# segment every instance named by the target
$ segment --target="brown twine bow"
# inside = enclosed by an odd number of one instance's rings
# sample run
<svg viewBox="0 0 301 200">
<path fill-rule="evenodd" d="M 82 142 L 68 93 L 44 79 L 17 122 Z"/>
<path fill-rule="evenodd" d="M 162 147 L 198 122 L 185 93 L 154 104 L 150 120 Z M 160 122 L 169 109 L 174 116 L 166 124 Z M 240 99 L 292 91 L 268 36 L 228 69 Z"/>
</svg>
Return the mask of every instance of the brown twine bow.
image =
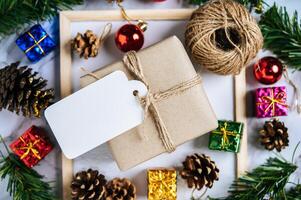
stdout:
<svg viewBox="0 0 301 200">
<path fill-rule="evenodd" d="M 195 86 L 201 83 L 201 79 L 199 75 L 198 75 L 191 79 L 187 81 L 174 86 L 164 91 L 156 93 L 153 93 L 143 73 L 140 61 L 135 51 L 129 51 L 124 57 L 123 61 L 128 70 L 131 72 L 134 77 L 141 81 L 147 86 L 148 92 L 145 97 L 141 98 L 141 102 L 144 106 L 144 112 L 146 118 L 148 111 L 149 111 L 154 121 L 159 134 L 159 136 L 165 148 L 169 152 L 175 151 L 175 146 L 165 125 L 160 115 L 157 107 L 155 103 L 163 100 L 175 95 L 178 95 Z"/>
<path fill-rule="evenodd" d="M 175 150 L 175 146 L 165 125 L 161 117 L 157 107 L 155 103 L 166 99 L 172 96 L 178 95 L 197 85 L 201 84 L 201 79 L 200 75 L 197 75 L 193 78 L 189 80 L 176 85 L 164 91 L 160 91 L 156 93 L 153 93 L 148 82 L 145 77 L 141 65 L 140 61 L 135 51 L 131 51 L 124 55 L 123 60 L 124 64 L 127 69 L 134 77 L 134 78 L 139 80 L 144 83 L 148 90 L 147 96 L 143 97 L 139 97 L 138 93 L 134 91 L 134 95 L 139 98 L 139 102 L 143 105 L 144 109 L 144 118 L 146 118 L 149 111 L 153 119 L 160 138 L 167 152 L 172 152 Z M 98 80 L 101 79 L 95 74 L 87 71 L 85 68 L 80 68 L 92 77 Z"/>
</svg>

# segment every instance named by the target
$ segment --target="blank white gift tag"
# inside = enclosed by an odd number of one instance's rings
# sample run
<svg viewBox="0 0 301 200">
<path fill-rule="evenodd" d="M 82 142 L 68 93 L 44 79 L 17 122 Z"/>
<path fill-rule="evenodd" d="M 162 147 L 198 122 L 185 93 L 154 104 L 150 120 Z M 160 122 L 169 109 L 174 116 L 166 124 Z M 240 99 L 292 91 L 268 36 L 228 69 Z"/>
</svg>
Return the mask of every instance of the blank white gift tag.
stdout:
<svg viewBox="0 0 301 200">
<path fill-rule="evenodd" d="M 147 88 L 142 82 L 134 80 L 129 81 L 123 71 L 116 71 L 95 82 L 49 107 L 45 110 L 45 117 L 49 124 L 63 152 L 68 159 L 73 159 L 108 141 L 132 128 L 136 127 L 143 122 L 144 116 L 143 110 L 133 93 L 136 89 L 142 97 L 147 94 Z"/>
</svg>

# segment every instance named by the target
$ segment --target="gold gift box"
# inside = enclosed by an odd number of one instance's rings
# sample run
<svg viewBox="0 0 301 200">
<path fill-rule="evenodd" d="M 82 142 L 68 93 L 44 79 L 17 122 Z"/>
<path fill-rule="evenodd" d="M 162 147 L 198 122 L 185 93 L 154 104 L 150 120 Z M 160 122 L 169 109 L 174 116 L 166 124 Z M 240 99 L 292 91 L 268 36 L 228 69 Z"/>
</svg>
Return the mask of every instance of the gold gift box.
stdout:
<svg viewBox="0 0 301 200">
<path fill-rule="evenodd" d="M 151 169 L 153 170 L 148 170 L 148 200 L 176 200 L 177 198 L 177 175 L 176 170 L 170 169 Z"/>
</svg>

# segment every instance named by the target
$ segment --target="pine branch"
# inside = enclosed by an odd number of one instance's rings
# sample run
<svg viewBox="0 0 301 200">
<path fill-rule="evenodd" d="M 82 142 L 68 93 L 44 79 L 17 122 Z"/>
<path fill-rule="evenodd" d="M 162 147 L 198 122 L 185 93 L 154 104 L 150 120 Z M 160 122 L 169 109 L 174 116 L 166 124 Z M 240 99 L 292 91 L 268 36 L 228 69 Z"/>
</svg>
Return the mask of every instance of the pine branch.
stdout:
<svg viewBox="0 0 301 200">
<path fill-rule="evenodd" d="M 290 176 L 297 168 L 297 166 L 284 160 L 277 157 L 268 159 L 266 163 L 256 168 L 252 172 L 248 172 L 243 176 L 239 178 L 232 184 L 229 191 L 230 195 L 225 198 L 212 198 L 215 200 L 223 199 L 228 200 L 261 200 L 265 198 L 269 199 L 278 200 L 283 200 L 285 195 L 284 187 L 287 183 Z"/>
<path fill-rule="evenodd" d="M 26 24 L 36 23 L 37 21 L 41 21 L 49 19 L 57 14 L 59 10 L 67 9 L 71 9 L 71 6 L 83 3 L 83 0 L 0 0 L 0 37 L 2 38 L 7 35 L 12 33 L 21 28 Z"/>
<path fill-rule="evenodd" d="M 274 4 L 270 9 L 263 14 L 261 19 L 259 23 L 261 28 L 261 30 L 264 36 L 264 47 L 274 52 L 278 57 L 284 61 L 294 69 L 301 70 L 301 24 L 299 21 L 297 12 L 290 18 L 285 8 L 279 8 Z"/>
<path fill-rule="evenodd" d="M 52 192 L 52 190 L 49 184 L 43 181 L 43 177 L 34 170 L 29 168 L 22 163 L 16 155 L 9 153 L 8 157 L 4 157 L 1 151 L 0 166 L 0 174 L 1 180 L 8 178 L 7 190 L 14 200 L 54 200 L 55 198 Z M 0 142 L 2 139 L 0 135 Z"/>
<path fill-rule="evenodd" d="M 297 185 L 293 188 L 290 189 L 286 194 L 287 200 L 301 200 L 301 185 L 299 184 Z"/>
<path fill-rule="evenodd" d="M 254 7 L 257 13 L 261 13 L 263 8 L 264 1 L 262 0 L 235 0 L 238 2 L 242 4 L 250 10 L 248 11 L 252 11 Z M 205 3 L 210 0 L 189 0 L 190 5 L 191 4 L 198 5 L 200 5 Z"/>
</svg>

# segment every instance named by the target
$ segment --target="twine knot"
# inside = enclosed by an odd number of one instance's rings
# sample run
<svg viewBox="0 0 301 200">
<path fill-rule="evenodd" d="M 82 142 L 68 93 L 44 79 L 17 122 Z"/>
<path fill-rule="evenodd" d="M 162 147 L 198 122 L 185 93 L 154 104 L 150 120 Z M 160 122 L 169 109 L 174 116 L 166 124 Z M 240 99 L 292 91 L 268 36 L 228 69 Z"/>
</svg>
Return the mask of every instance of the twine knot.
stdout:
<svg viewBox="0 0 301 200">
<path fill-rule="evenodd" d="M 167 152 L 172 152 L 175 150 L 175 146 L 163 120 L 156 105 L 156 101 L 157 102 L 167 99 L 172 96 L 179 95 L 197 85 L 201 84 L 201 79 L 200 75 L 197 75 L 191 79 L 180 83 L 164 91 L 161 91 L 154 93 L 151 88 L 143 72 L 140 61 L 135 51 L 131 51 L 126 53 L 123 59 L 123 62 L 126 68 L 132 75 L 136 79 L 144 83 L 148 91 L 147 95 L 143 97 L 139 96 L 139 92 L 137 90 L 133 91 L 133 95 L 137 97 L 144 109 L 144 119 L 146 119 L 149 113 L 152 117 L 160 138 Z M 100 79 L 96 74 L 89 72 L 83 68 L 81 69 L 87 73 L 87 74 L 94 78 L 98 80 Z M 147 138 L 144 134 L 141 138 Z"/>
<path fill-rule="evenodd" d="M 169 152 L 175 151 L 175 146 L 167 129 L 165 123 L 164 123 L 155 102 L 161 101 L 170 97 L 171 96 L 178 95 L 195 86 L 201 83 L 201 78 L 199 75 L 189 80 L 176 85 L 164 91 L 156 92 L 158 93 L 153 93 L 148 82 L 145 77 L 141 65 L 140 61 L 135 51 L 130 51 L 124 56 L 123 61 L 126 67 L 134 77 L 142 82 L 147 86 L 148 92 L 145 97 L 139 97 L 142 104 L 143 104 L 145 117 L 146 118 L 149 112 L 153 119 L 161 140 L 165 148 Z"/>
</svg>

